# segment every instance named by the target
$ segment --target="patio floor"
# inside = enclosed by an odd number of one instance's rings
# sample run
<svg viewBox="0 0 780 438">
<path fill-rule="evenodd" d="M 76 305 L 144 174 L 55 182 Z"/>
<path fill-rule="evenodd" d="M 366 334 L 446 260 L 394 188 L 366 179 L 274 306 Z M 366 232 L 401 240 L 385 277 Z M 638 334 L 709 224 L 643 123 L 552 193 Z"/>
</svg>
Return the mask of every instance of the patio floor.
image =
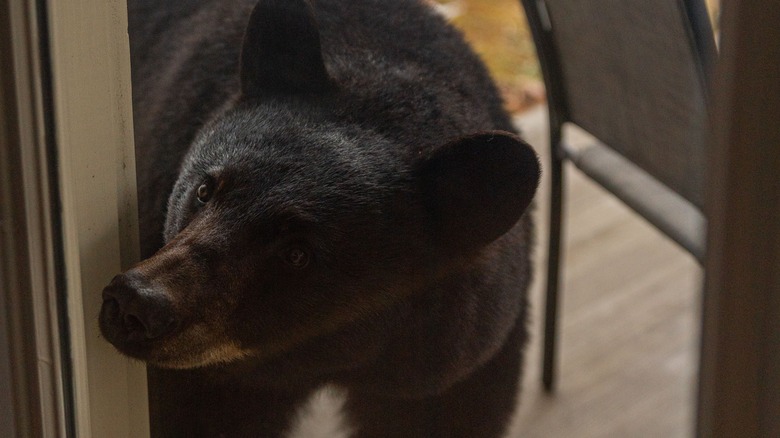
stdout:
<svg viewBox="0 0 780 438">
<path fill-rule="evenodd" d="M 546 251 L 547 198 L 549 181 L 545 177 L 537 199 L 537 222 L 538 234 L 536 279 L 532 291 L 532 340 L 526 351 L 526 368 L 520 408 L 509 436 L 526 438 L 655 437 L 683 437 L 692 435 L 698 357 L 699 309 L 701 270 L 695 260 L 601 188 L 571 168 L 566 172 L 567 206 L 565 217 L 565 251 L 562 302 L 562 331 L 558 389 L 552 397 L 543 393 L 540 381 L 540 336 Z M 525 138 L 538 150 L 544 166 L 548 159 L 546 107 L 540 105 L 516 118 Z"/>
</svg>

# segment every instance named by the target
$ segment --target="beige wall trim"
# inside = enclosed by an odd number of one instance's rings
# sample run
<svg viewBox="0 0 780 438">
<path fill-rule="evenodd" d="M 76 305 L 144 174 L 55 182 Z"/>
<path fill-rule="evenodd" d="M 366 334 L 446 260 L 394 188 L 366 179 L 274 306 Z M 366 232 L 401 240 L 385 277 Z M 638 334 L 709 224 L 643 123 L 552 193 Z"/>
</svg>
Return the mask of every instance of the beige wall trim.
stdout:
<svg viewBox="0 0 780 438">
<path fill-rule="evenodd" d="M 780 48 L 780 2 L 759 0 L 724 0 L 722 7 L 721 57 L 713 89 L 715 94 L 713 161 L 711 169 L 709 207 L 710 225 L 706 271 L 699 401 L 698 436 L 703 438 L 752 437 L 780 437 Z"/>
<path fill-rule="evenodd" d="M 100 335 L 97 322 L 101 301 L 101 290 L 113 276 L 138 258 L 136 198 L 132 127 L 129 49 L 125 0 L 48 0 L 48 9 L 54 114 L 58 152 L 63 235 L 71 335 L 76 426 L 78 437 L 141 437 L 149 435 L 145 369 L 141 364 L 122 357 Z"/>
</svg>

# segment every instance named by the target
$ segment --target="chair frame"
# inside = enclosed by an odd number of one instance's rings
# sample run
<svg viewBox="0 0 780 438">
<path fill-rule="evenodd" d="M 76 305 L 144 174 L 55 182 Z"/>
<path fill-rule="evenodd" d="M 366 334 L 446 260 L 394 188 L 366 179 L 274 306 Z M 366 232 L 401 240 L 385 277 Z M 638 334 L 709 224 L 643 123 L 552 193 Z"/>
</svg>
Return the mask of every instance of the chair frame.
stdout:
<svg viewBox="0 0 780 438">
<path fill-rule="evenodd" d="M 544 323 L 543 360 L 543 371 L 542 380 L 545 391 L 553 392 L 556 381 L 556 362 L 558 338 L 557 316 L 559 309 L 559 293 L 561 282 L 561 264 L 563 253 L 562 247 L 564 190 L 564 160 L 574 158 L 563 142 L 563 126 L 571 122 L 560 58 L 554 39 L 552 23 L 544 0 L 521 0 L 535 44 L 546 87 L 549 117 L 550 153 L 551 159 L 548 170 L 551 179 L 547 282 Z M 689 43 L 698 62 L 700 77 L 706 99 L 709 94 L 707 89 L 713 64 L 717 55 L 706 5 L 700 0 L 678 0 L 689 25 Z M 627 202 L 633 208 L 695 256 L 700 262 L 704 256 L 704 248 L 682 238 L 681 234 L 647 216 L 647 210 Z M 597 181 L 604 187 L 603 181 Z"/>
</svg>

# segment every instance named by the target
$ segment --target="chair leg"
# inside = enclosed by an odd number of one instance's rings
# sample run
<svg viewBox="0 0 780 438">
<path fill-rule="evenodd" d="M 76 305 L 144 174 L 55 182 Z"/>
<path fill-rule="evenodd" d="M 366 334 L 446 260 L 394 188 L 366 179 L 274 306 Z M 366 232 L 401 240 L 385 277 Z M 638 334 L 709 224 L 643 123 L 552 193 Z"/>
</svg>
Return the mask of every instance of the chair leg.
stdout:
<svg viewBox="0 0 780 438">
<path fill-rule="evenodd" d="M 557 342 L 557 328 L 558 298 L 560 275 L 560 260 L 562 249 L 561 243 L 562 227 L 563 181 L 563 160 L 556 151 L 560 138 L 553 138 L 552 144 L 550 173 L 551 177 L 548 266 L 544 324 L 543 353 L 543 385 L 546 392 L 553 392 L 555 383 Z"/>
</svg>

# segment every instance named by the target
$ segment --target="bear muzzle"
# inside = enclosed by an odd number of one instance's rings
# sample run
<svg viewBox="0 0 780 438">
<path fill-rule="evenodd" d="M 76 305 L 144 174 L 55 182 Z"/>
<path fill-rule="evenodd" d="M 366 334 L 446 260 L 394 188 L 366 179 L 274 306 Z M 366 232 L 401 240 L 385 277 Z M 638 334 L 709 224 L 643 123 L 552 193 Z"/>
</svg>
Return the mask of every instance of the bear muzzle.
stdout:
<svg viewBox="0 0 780 438">
<path fill-rule="evenodd" d="M 176 314 L 171 301 L 165 290 L 152 284 L 135 271 L 131 270 L 126 273 L 115 276 L 108 286 L 102 292 L 103 301 L 99 318 L 101 331 L 108 340 L 123 352 L 132 354 L 128 349 L 133 350 L 132 346 L 139 346 L 160 339 L 173 332 L 178 325 Z"/>
</svg>

